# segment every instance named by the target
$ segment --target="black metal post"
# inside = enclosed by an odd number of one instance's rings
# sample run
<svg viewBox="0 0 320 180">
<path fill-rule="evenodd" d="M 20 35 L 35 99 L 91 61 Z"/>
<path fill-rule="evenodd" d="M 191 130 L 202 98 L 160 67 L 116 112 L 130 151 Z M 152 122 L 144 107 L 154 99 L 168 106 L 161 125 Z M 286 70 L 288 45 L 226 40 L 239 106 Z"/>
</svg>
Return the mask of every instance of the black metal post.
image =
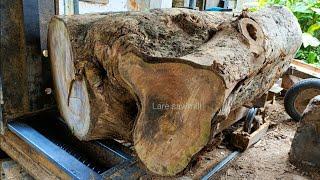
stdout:
<svg viewBox="0 0 320 180">
<path fill-rule="evenodd" d="M 11 119 L 16 117 L 28 111 L 29 110 L 28 97 L 28 93 L 27 86 L 28 82 L 26 74 L 27 74 L 26 59 L 26 50 L 24 33 L 23 18 L 23 5 L 22 0 L 0 0 L 0 13 L 1 21 L 0 30 L 1 34 L 0 43 L 0 76 L 2 81 L 1 84 L 3 88 L 1 91 L 2 96 L 1 101 L 1 106 L 3 113 L 4 125 L 7 119 Z"/>
</svg>

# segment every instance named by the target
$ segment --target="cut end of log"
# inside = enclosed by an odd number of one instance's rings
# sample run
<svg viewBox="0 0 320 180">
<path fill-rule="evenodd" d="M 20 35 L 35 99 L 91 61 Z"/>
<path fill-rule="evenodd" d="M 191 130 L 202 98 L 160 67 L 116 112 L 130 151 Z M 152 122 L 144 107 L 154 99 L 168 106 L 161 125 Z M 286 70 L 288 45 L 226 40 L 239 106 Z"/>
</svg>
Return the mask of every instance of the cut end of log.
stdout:
<svg viewBox="0 0 320 180">
<path fill-rule="evenodd" d="M 163 175 L 174 175 L 182 171 L 188 164 L 193 156 L 197 153 L 207 144 L 210 137 L 211 129 L 211 119 L 221 106 L 224 99 L 225 86 L 223 81 L 218 75 L 211 71 L 206 69 L 196 68 L 190 65 L 176 62 L 158 63 L 147 63 L 148 59 L 143 59 L 132 53 L 127 53 L 121 60 L 119 66 L 120 73 L 127 84 L 129 84 L 139 98 L 140 102 L 140 110 L 136 122 L 133 136 L 135 150 L 139 157 L 151 172 Z"/>
<path fill-rule="evenodd" d="M 70 40 L 68 31 L 63 21 L 58 20 L 60 19 L 55 19 L 50 23 L 49 32 L 49 37 L 48 37 L 52 71 L 55 88 L 55 93 L 58 106 L 61 115 L 68 125 L 73 133 L 80 139 L 86 139 L 86 135 L 87 135 L 90 128 L 90 106 L 88 92 L 86 83 L 84 79 L 80 80 L 75 80 L 75 72 L 72 48 Z"/>
</svg>

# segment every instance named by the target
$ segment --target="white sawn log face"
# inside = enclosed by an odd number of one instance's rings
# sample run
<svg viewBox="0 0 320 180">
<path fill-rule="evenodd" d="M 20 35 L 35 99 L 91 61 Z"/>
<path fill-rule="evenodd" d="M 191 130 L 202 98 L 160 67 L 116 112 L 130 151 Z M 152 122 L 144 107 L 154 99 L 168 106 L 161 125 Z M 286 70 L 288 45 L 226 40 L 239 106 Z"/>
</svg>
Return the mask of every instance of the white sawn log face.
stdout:
<svg viewBox="0 0 320 180">
<path fill-rule="evenodd" d="M 71 45 L 67 29 L 62 21 L 58 21 L 55 23 L 51 23 L 50 26 L 49 38 L 50 50 L 50 55 L 52 66 L 52 70 L 54 81 L 56 99 L 58 102 L 58 107 L 62 117 L 67 120 L 66 122 L 75 135 L 81 139 L 88 133 L 90 121 L 90 107 L 86 83 L 84 79 L 80 80 L 75 80 L 75 70 L 73 62 L 72 48 Z"/>
</svg>

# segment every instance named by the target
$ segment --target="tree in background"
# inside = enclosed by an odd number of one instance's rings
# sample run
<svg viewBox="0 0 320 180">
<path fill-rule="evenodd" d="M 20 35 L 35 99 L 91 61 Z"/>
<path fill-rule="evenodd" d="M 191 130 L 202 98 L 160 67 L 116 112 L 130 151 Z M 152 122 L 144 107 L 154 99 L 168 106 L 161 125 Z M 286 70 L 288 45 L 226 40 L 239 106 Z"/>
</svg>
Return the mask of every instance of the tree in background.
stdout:
<svg viewBox="0 0 320 180">
<path fill-rule="evenodd" d="M 297 18 L 303 32 L 302 38 L 303 44 L 300 49 L 296 55 L 296 58 L 304 61 L 310 64 L 314 64 L 320 66 L 320 0 L 259 0 L 258 8 L 253 8 L 250 10 L 256 10 L 262 7 L 270 5 L 282 5 L 288 7 L 293 13 Z"/>
</svg>

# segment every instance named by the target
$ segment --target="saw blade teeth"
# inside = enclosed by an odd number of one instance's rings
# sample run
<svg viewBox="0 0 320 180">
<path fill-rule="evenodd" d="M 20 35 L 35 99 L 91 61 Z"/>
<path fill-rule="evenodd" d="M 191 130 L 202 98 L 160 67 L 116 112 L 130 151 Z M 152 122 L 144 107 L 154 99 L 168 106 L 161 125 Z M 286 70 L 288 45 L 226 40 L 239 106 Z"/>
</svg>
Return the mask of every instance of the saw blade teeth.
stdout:
<svg viewBox="0 0 320 180">
<path fill-rule="evenodd" d="M 69 154 L 71 155 L 83 164 L 99 174 L 107 170 L 107 168 L 102 167 L 98 166 L 92 161 L 85 157 L 81 154 L 68 145 L 63 143 L 58 142 L 56 143 L 55 143 L 58 147 L 65 151 Z"/>
</svg>

